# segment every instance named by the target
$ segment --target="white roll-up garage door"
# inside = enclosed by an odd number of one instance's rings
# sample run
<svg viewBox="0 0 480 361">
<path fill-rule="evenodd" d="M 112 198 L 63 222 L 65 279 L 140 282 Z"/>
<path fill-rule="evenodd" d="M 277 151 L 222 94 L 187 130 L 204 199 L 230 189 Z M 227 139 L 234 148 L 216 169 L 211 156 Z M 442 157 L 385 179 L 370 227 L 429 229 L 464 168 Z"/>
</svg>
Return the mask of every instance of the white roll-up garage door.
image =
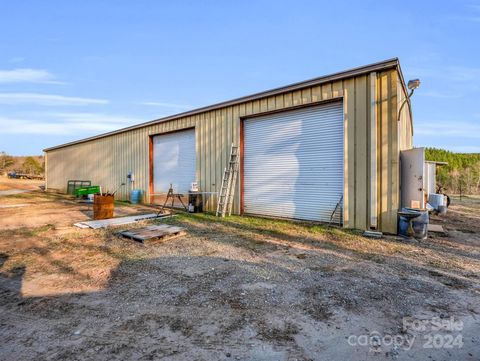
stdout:
<svg viewBox="0 0 480 361">
<path fill-rule="evenodd" d="M 153 137 L 153 155 L 154 193 L 167 193 L 171 183 L 176 193 L 186 193 L 190 188 L 190 184 L 195 181 L 195 166 L 196 162 L 195 143 L 195 129 L 188 129 L 190 130 L 180 131 Z"/>
<path fill-rule="evenodd" d="M 322 105 L 257 117 L 244 120 L 244 213 L 317 221 L 329 221 L 332 213 L 343 194 L 344 180 L 344 132 L 343 107 L 341 101 Z"/>
</svg>

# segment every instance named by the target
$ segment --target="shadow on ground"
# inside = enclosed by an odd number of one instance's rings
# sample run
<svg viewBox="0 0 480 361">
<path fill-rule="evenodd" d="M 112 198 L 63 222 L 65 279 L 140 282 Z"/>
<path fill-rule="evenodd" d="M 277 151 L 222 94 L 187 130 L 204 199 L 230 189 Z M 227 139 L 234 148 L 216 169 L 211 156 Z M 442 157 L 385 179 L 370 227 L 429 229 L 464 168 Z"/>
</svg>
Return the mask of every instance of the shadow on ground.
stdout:
<svg viewBox="0 0 480 361">
<path fill-rule="evenodd" d="M 180 215 L 163 221 L 186 227 L 187 236 L 160 243 L 142 245 L 118 238 L 113 230 L 56 232 L 55 227 L 25 228 L 0 232 L 4 253 L 0 253 L 0 319 L 2 342 L 0 359 L 19 360 L 169 359 L 176 360 L 194 359 L 215 360 L 234 358 L 249 360 L 310 359 L 348 359 L 357 353 L 345 341 L 348 336 L 377 330 L 389 334 L 400 333 L 402 316 L 427 316 L 436 315 L 451 316 L 478 315 L 478 273 L 469 274 L 470 261 L 474 267 L 479 260 L 451 243 L 405 245 L 393 240 L 366 240 L 353 232 L 313 225 L 235 217 L 220 221 L 208 215 Z M 46 280 L 55 285 L 51 295 L 29 296 L 25 289 L 37 280 Z M 400 359 L 418 356 L 419 349 L 400 355 Z M 86 292 L 82 286 L 95 285 Z M 95 278 L 103 271 L 106 277 Z"/>
</svg>

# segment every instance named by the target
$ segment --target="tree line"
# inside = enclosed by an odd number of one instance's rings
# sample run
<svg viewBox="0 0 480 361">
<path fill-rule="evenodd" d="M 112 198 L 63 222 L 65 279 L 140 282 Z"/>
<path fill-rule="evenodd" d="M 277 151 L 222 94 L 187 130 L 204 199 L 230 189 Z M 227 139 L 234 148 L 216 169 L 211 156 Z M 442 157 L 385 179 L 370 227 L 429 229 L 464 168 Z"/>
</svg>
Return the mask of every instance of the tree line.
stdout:
<svg viewBox="0 0 480 361">
<path fill-rule="evenodd" d="M 425 148 L 425 160 L 447 162 L 448 165 L 437 166 L 437 185 L 441 186 L 447 194 L 480 194 L 480 153 L 457 153 L 442 149 L 434 148 Z"/>
<path fill-rule="evenodd" d="M 7 173 L 11 171 L 15 171 L 20 173 L 24 173 L 34 175 L 40 175 L 44 174 L 44 161 L 40 162 L 35 158 L 39 157 L 26 156 L 28 157 L 18 157 L 12 156 L 3 151 L 0 154 L 0 174 Z"/>
</svg>

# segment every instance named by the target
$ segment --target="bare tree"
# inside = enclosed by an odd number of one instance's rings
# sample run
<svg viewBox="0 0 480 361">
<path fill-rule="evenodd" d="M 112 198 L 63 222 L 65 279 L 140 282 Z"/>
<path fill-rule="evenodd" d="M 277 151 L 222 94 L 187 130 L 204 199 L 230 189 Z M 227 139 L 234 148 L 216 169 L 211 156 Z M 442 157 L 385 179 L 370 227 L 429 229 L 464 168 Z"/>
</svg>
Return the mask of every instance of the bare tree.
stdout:
<svg viewBox="0 0 480 361">
<path fill-rule="evenodd" d="M 4 170 L 10 166 L 14 164 L 13 158 L 5 152 L 3 151 L 1 152 L 0 153 L 0 170 Z"/>
</svg>

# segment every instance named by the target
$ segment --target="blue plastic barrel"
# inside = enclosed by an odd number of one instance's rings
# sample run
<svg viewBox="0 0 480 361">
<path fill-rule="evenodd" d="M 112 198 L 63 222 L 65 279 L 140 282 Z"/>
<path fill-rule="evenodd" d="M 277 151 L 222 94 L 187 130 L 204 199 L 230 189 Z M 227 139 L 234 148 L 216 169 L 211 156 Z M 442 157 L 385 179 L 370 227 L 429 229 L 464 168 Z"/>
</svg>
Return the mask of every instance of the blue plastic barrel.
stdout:
<svg viewBox="0 0 480 361">
<path fill-rule="evenodd" d="M 130 193 L 130 203 L 135 204 L 140 203 L 142 198 L 142 190 L 138 189 L 132 189 Z"/>
</svg>

